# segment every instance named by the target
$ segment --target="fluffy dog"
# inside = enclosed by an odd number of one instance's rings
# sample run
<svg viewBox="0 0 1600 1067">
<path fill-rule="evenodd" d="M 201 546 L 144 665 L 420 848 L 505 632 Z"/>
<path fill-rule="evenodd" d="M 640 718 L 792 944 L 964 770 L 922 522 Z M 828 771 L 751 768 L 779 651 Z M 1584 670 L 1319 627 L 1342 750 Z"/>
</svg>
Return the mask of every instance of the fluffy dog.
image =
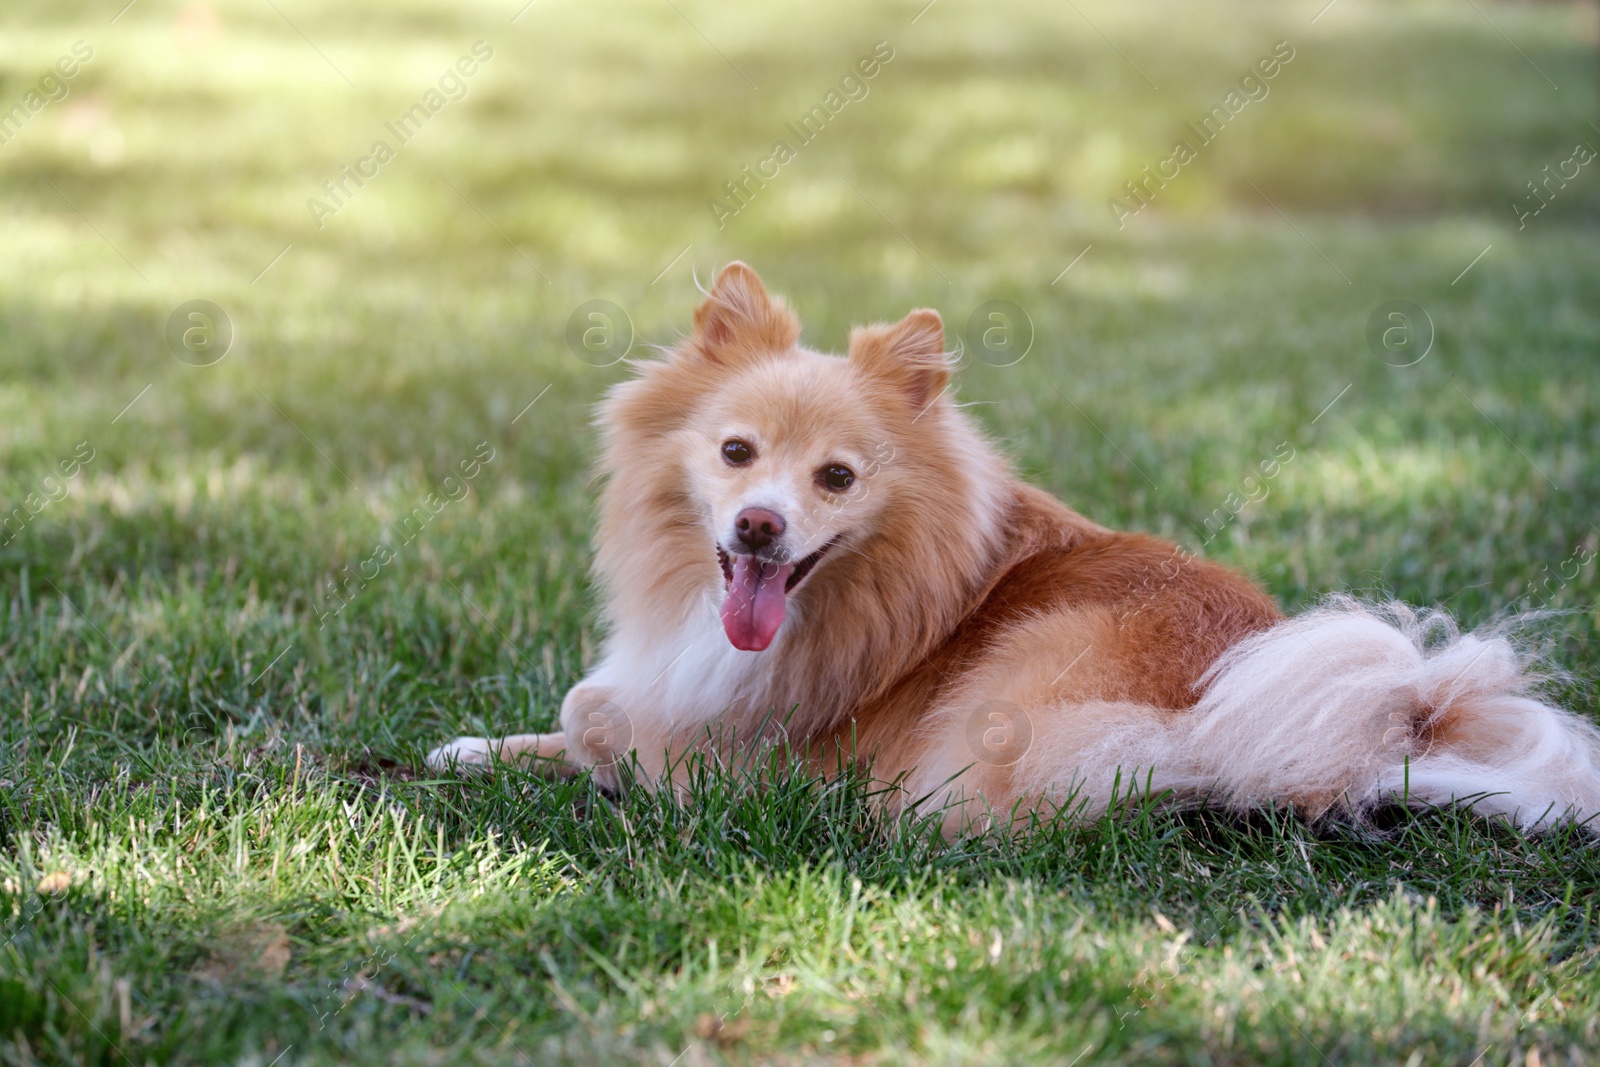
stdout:
<svg viewBox="0 0 1600 1067">
<path fill-rule="evenodd" d="M 534 757 L 618 784 L 618 761 L 627 754 L 648 783 L 665 784 L 686 753 L 746 754 L 780 737 L 825 773 L 853 760 L 898 786 L 893 807 L 942 810 L 948 834 L 1062 809 L 1092 817 L 1130 788 L 1166 791 L 1179 802 L 1224 806 L 1291 805 L 1310 818 L 1396 800 L 1413 804 L 1465 803 L 1532 828 L 1600 813 L 1600 731 L 1584 719 L 1540 700 L 1533 665 L 1500 633 L 1460 634 L 1445 615 L 1338 599 L 1291 619 L 1246 578 L 1148 535 L 1109 530 L 1022 482 L 946 390 L 952 370 L 938 313 L 918 309 L 898 323 L 854 329 L 846 359 L 801 348 L 797 318 L 737 262 L 722 271 L 683 344 L 612 391 L 599 409 L 604 480 L 595 555 L 607 634 L 598 666 L 564 698 L 560 733 L 455 740 L 428 755 L 435 768 Z"/>
</svg>

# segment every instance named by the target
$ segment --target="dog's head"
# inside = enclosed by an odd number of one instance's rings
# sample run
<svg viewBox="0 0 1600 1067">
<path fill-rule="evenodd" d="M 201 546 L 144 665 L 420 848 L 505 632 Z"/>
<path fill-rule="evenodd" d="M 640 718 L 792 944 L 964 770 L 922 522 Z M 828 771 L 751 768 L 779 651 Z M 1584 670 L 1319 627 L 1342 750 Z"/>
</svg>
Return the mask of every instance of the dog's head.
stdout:
<svg viewBox="0 0 1600 1067">
<path fill-rule="evenodd" d="M 692 335 L 665 361 L 647 365 L 639 378 L 618 388 L 601 418 L 608 430 L 607 463 L 611 479 L 601 537 L 602 569 L 617 570 L 623 553 L 680 552 L 696 562 L 684 572 L 685 583 L 719 581 L 720 613 L 727 639 L 740 650 L 763 651 L 774 641 L 793 601 L 833 582 L 863 579 L 860 567 L 872 568 L 876 558 L 904 560 L 894 545 L 918 538 L 928 543 L 953 532 L 930 528 L 929 516 L 965 489 L 966 471 L 954 471 L 965 435 L 949 440 L 954 406 L 943 396 L 951 373 L 940 316 L 932 310 L 915 310 L 898 323 L 854 329 L 848 359 L 823 355 L 798 346 L 799 323 L 780 299 L 770 297 L 751 268 L 736 262 L 725 269 L 695 315 Z M 651 539 L 643 544 L 628 535 L 629 528 Z"/>
</svg>

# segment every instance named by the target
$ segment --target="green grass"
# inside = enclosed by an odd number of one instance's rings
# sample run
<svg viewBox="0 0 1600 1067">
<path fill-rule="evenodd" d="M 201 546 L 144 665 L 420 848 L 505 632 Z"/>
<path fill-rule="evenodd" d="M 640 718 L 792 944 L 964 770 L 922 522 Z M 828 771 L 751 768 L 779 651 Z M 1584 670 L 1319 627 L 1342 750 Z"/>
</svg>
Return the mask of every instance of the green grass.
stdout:
<svg viewBox="0 0 1600 1067">
<path fill-rule="evenodd" d="M 1343 588 L 1447 607 L 1472 626 L 1533 605 L 1556 609 L 1530 631 L 1562 670 L 1561 699 L 1596 716 L 1597 572 L 1599 542 L 1600 171 L 1591 163 L 1520 231 L 1510 203 L 1594 130 L 1596 16 L 1590 6 L 1371 2 L 1213 5 L 811 5 L 761 10 L 693 3 L 514 3 L 141 3 L 129 8 L 25 1 L 0 15 L 0 109 L 11 108 L 78 39 L 95 50 L 69 89 L 0 147 L 0 514 L 55 493 L 0 549 L 0 1063 L 297 1063 L 1224 1062 L 1576 1063 L 1597 1046 L 1600 850 L 1581 834 L 1529 838 L 1458 812 L 1386 813 L 1378 826 L 1309 827 L 1284 814 L 1238 819 L 1143 810 L 1012 839 L 939 843 L 927 824 L 874 822 L 867 781 L 812 782 L 797 772 L 760 791 L 728 774 L 703 774 L 687 799 L 598 797 L 588 781 L 439 781 L 420 772 L 420 753 L 449 735 L 546 727 L 597 645 L 588 575 L 590 406 L 624 371 L 587 365 L 566 348 L 567 316 L 591 298 L 622 304 L 644 342 L 671 343 L 717 264 L 744 257 L 799 308 L 809 344 L 840 349 L 852 323 L 938 306 L 955 339 L 985 300 L 1014 300 L 1034 323 L 1035 347 L 1014 367 L 968 359 L 961 394 L 1032 479 L 1100 520 L 1201 544 L 1206 519 L 1285 441 L 1295 457 L 1204 552 L 1256 575 L 1292 609 Z M 1118 230 L 1105 204 L 1282 39 L 1297 56 L 1147 209 Z M 319 230 L 305 204 L 480 39 L 495 51 L 454 101 Z M 882 39 L 896 57 L 721 230 L 706 205 Z M 1426 307 L 1438 336 L 1422 363 L 1395 369 L 1367 349 L 1367 316 L 1391 299 Z M 163 340 L 169 314 L 193 298 L 223 306 L 237 340 L 214 367 L 181 364 Z M 495 457 L 408 545 L 401 522 L 483 441 Z M 337 615 L 323 589 L 383 540 L 397 557 Z M 95 456 L 63 489 L 46 479 L 83 441 Z"/>
</svg>

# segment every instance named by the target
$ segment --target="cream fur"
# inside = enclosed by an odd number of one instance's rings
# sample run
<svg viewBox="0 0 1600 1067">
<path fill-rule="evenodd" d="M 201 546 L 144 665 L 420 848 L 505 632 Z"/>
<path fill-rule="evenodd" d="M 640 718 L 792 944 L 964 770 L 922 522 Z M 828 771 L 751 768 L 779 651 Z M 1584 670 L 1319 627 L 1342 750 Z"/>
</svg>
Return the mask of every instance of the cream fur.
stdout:
<svg viewBox="0 0 1600 1067">
<path fill-rule="evenodd" d="M 1357 808 L 1400 798 L 1419 805 L 1469 802 L 1480 812 L 1507 816 L 1526 828 L 1542 828 L 1566 816 L 1585 821 L 1600 813 L 1600 732 L 1591 722 L 1539 700 L 1536 666 L 1500 631 L 1463 635 L 1443 612 L 1417 612 L 1401 603 L 1366 605 L 1342 596 L 1236 646 L 1215 665 L 1186 741 L 1198 777 L 1215 776 L 1215 798 L 1236 806 L 1297 799 L 1312 812 L 1335 803 Z"/>
</svg>

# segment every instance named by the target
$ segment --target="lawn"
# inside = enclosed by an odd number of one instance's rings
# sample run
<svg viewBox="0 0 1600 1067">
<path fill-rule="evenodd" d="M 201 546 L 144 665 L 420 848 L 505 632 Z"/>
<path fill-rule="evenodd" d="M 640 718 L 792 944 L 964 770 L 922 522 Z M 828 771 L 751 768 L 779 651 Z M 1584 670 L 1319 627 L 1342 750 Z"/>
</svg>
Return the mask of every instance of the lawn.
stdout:
<svg viewBox="0 0 1600 1067">
<path fill-rule="evenodd" d="M 801 312 L 809 345 L 839 350 L 851 324 L 933 305 L 965 352 L 960 393 L 1029 478 L 1100 521 L 1162 534 L 1253 574 L 1292 610 L 1339 589 L 1445 607 L 1471 627 L 1538 608 L 1526 638 L 1546 650 L 1566 705 L 1599 717 L 1600 167 L 1594 112 L 1600 20 L 1592 5 L 1378 0 L 883 5 L 393 0 L 387 3 L 12 0 L 0 24 L 0 1063 L 531 1063 L 1566 1063 L 1600 1048 L 1600 847 L 1582 832 L 1529 837 L 1460 812 L 1391 812 L 1364 826 L 1131 809 L 1094 823 L 944 845 L 925 823 L 875 819 L 868 780 L 750 782 L 707 770 L 682 802 L 505 773 L 469 783 L 429 775 L 420 754 L 454 734 L 546 728 L 598 643 L 589 577 L 591 406 L 627 368 L 568 340 L 578 308 L 608 300 L 621 339 L 670 345 L 718 264 L 745 258 Z M 1033 339 L 1023 358 L 983 349 L 980 307 L 1002 299 Z"/>
</svg>

